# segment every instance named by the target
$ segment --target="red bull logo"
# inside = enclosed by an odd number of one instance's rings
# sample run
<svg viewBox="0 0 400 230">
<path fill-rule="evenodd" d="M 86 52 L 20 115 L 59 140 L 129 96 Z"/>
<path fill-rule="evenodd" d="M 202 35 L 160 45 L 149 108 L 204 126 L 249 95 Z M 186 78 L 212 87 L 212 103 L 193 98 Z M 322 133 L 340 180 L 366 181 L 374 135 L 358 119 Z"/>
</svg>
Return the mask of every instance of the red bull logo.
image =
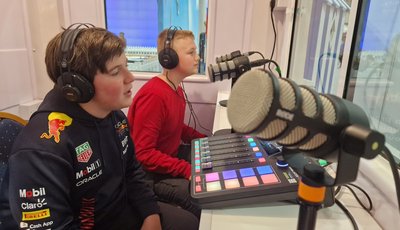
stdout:
<svg viewBox="0 0 400 230">
<path fill-rule="evenodd" d="M 49 114 L 48 119 L 48 133 L 44 133 L 39 137 L 49 139 L 54 138 L 55 143 L 59 143 L 60 139 L 60 131 L 64 130 L 66 126 L 70 126 L 72 123 L 72 118 L 65 114 L 63 113 L 53 112 Z"/>
<path fill-rule="evenodd" d="M 119 134 L 121 134 L 124 130 L 128 128 L 128 124 L 127 124 L 126 120 L 121 121 L 123 122 L 118 122 L 115 126 L 116 129 Z"/>
</svg>

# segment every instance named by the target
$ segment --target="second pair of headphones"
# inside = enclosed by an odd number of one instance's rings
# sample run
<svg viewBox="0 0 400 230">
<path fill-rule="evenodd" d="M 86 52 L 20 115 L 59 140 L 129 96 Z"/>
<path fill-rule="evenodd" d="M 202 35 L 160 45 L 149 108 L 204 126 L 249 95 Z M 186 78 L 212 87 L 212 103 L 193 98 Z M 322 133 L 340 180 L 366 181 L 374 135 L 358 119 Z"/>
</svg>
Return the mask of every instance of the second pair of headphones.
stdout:
<svg viewBox="0 0 400 230">
<path fill-rule="evenodd" d="M 76 39 L 80 33 L 85 28 L 91 28 L 95 26 L 87 23 L 76 23 L 71 25 L 62 33 L 61 38 L 61 42 L 60 47 L 62 55 L 60 65 L 60 75 L 57 79 L 57 85 L 62 91 L 63 96 L 68 100 L 74 102 L 80 103 L 84 103 L 90 101 L 94 95 L 95 90 L 93 85 L 88 79 L 88 78 L 70 69 L 69 65 L 71 61 L 73 54 L 74 46 Z"/>
<path fill-rule="evenodd" d="M 167 35 L 164 44 L 164 48 L 159 52 L 158 57 L 160 65 L 166 69 L 171 69 L 175 68 L 178 64 L 179 63 L 179 59 L 178 55 L 174 49 L 172 47 L 172 42 L 174 37 L 177 30 L 180 30 L 176 27 L 170 27 L 167 32 Z"/>
</svg>

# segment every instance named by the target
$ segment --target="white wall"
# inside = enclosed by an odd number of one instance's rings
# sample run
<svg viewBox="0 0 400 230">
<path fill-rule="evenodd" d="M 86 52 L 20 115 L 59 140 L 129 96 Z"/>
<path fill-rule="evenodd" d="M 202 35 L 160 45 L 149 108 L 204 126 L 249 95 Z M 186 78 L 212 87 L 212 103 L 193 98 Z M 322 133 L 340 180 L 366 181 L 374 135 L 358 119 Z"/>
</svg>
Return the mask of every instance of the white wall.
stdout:
<svg viewBox="0 0 400 230">
<path fill-rule="evenodd" d="M 2 23 L 7 22 L 11 33 L 6 38 L 14 44 L 4 43 L 1 36 L 2 50 L 0 56 L 7 57 L 7 62 L 0 61 L 1 71 L 10 70 L 6 74 L 2 74 L 7 80 L 7 85 L 1 85 L 0 111 L 13 106 L 27 103 L 19 107 L 27 106 L 24 110 L 29 112 L 20 114 L 27 119 L 32 111 L 37 107 L 37 103 L 29 103 L 36 99 L 42 99 L 49 90 L 53 87 L 53 83 L 48 79 L 44 62 L 45 50 L 49 40 L 64 27 L 76 22 L 87 22 L 101 27 L 105 27 L 104 0 L 18 0 L 12 1 L 0 0 L 2 5 L 0 17 Z M 268 59 L 272 49 L 273 36 L 270 15 L 269 0 L 210 0 L 208 12 L 207 65 L 215 63 L 215 57 L 227 54 L 235 50 L 247 51 L 254 50 L 262 52 Z M 198 75 L 186 79 L 184 85 L 189 99 L 192 103 L 196 114 L 202 126 L 212 130 L 213 118 L 218 90 L 229 91 L 231 84 L 230 80 L 213 83 L 209 82 L 208 77 L 204 75 Z M 286 15 L 280 14 L 279 8 L 275 16 L 278 30 L 277 45 L 275 59 L 287 59 L 287 54 L 281 55 L 286 35 L 284 27 L 289 25 L 284 25 Z M 134 73 L 135 77 L 134 88 L 135 92 L 149 79 L 156 74 Z M 11 47 L 19 56 L 15 59 L 9 59 Z M 277 5 L 283 6 L 292 0 L 279 0 Z M 23 86 L 24 90 L 9 90 Z M 7 97 L 14 99 L 9 104 Z M 17 42 L 19 47 L 13 48 Z M 20 37 L 20 41 L 13 38 Z M 12 112 L 22 111 L 17 109 Z M 15 74 L 17 68 L 19 73 Z M 24 58 L 24 63 L 20 62 Z"/>
<path fill-rule="evenodd" d="M 32 54 L 34 66 L 34 78 L 33 83 L 35 86 L 35 90 L 33 93 L 34 99 L 43 99 L 46 94 L 53 85 L 47 74 L 44 60 L 46 47 L 51 38 L 53 38 L 56 33 L 61 31 L 60 21 L 58 14 L 58 6 L 57 1 L 51 0 L 32 0 L 28 1 L 24 0 L 27 6 L 27 15 L 29 23 L 29 29 L 32 46 Z"/>
<path fill-rule="evenodd" d="M 271 58 L 271 54 L 273 49 L 274 40 L 273 25 L 272 27 L 271 14 L 270 1 L 258 0 L 253 0 L 250 21 L 248 24 L 250 31 L 246 31 L 249 35 L 249 46 L 247 50 L 260 51 L 267 59 Z M 294 13 L 294 0 L 277 0 L 273 13 L 274 23 L 276 30 L 276 41 L 274 54 L 272 60 L 276 61 L 281 68 L 283 77 L 287 77 L 288 64 L 293 21 Z M 256 59 L 260 59 L 259 55 Z M 274 67 L 272 64 L 271 69 Z"/>
<path fill-rule="evenodd" d="M 33 99 L 34 87 L 32 83 L 34 77 L 33 70 L 33 66 L 31 54 L 31 46 L 28 31 L 29 27 L 27 24 L 26 8 L 25 1 L 21 0 L 10 1 L 4 0 L 0 0 L 0 7 L 1 11 L 0 18 L 1 29 L 0 36 L 0 74 L 1 78 L 0 91 L 0 108 L 8 108 Z"/>
<path fill-rule="evenodd" d="M 0 23 L 1 27 L 0 38 L 0 111 L 5 110 L 19 114 L 18 108 L 25 108 L 26 112 L 23 117 L 27 119 L 37 103 L 34 99 L 41 99 L 53 85 L 47 76 L 44 64 L 44 53 L 48 42 L 61 28 L 75 22 L 88 22 L 104 27 L 104 17 L 103 0 L 0 0 Z M 272 51 L 273 37 L 270 15 L 269 0 L 210 0 L 207 56 L 208 64 L 214 63 L 215 57 L 237 50 L 247 51 L 252 50 L 261 51 L 267 59 Z M 217 90 L 230 90 L 230 81 L 210 83 L 207 76 L 195 76 L 187 79 L 184 84 L 190 101 L 194 104 L 194 108 L 202 126 L 211 129 L 214 115 Z M 274 13 L 278 34 L 275 60 L 279 62 L 285 74 L 287 65 L 290 34 L 293 15 L 293 0 L 278 0 L 277 8 Z M 392 212 L 388 215 L 389 221 L 381 213 L 385 213 L 385 207 L 395 207 L 393 198 L 386 202 L 384 197 L 394 197 L 393 187 L 387 190 L 391 192 L 387 196 L 378 189 L 387 187 L 390 182 L 375 186 L 374 184 L 388 176 L 388 171 L 376 178 L 371 177 L 371 168 L 375 167 L 366 168 L 361 166 L 359 180 L 365 180 L 361 183 L 371 190 L 371 194 L 378 203 L 376 214 L 381 224 L 388 223 L 389 228 L 398 224 L 398 212 Z M 134 87 L 135 93 L 153 74 L 134 73 L 136 77 Z M 303 53 L 298 51 L 299 56 Z M 301 2 L 309 2 L 305 0 Z"/>
</svg>

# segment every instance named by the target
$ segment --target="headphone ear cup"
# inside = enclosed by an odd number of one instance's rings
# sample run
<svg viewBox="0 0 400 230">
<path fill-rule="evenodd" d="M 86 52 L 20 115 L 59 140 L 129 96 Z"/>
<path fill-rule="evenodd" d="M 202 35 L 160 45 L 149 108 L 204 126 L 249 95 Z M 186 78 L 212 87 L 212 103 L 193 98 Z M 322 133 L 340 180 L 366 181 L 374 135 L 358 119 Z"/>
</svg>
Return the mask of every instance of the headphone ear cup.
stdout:
<svg viewBox="0 0 400 230">
<path fill-rule="evenodd" d="M 85 103 L 91 100 L 94 95 L 94 88 L 92 84 L 84 77 L 76 73 L 70 72 L 64 72 L 57 80 L 57 85 L 62 91 L 64 97 L 68 100 L 72 102 L 83 103 Z"/>
<path fill-rule="evenodd" d="M 171 69 L 175 68 L 178 64 L 179 63 L 179 59 L 178 55 L 174 49 L 170 48 L 166 48 L 160 51 L 158 56 L 159 62 L 161 65 L 163 67 L 167 69 Z"/>
</svg>

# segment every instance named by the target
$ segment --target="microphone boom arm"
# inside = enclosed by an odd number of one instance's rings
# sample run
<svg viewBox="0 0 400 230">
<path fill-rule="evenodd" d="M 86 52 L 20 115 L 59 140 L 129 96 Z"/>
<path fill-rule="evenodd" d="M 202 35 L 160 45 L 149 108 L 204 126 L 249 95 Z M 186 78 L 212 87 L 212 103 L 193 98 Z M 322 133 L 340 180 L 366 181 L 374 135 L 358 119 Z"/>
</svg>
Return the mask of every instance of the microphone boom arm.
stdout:
<svg viewBox="0 0 400 230">
<path fill-rule="evenodd" d="M 344 129 L 339 141 L 340 145 L 338 149 L 336 174 L 335 178 L 329 175 L 321 166 L 311 165 L 307 162 L 301 153 L 289 149 L 283 150 L 283 157 L 296 172 L 301 175 L 302 180 L 299 183 L 298 195 L 300 206 L 297 229 L 301 230 L 306 229 L 314 229 L 317 216 L 317 210 L 321 208 L 324 198 L 325 187 L 331 187 L 348 183 L 354 181 L 357 177 L 360 159 L 361 157 L 371 159 L 375 157 L 380 152 L 375 150 L 384 148 L 384 136 L 380 133 L 373 130 L 369 130 L 357 125 L 351 125 Z M 312 194 L 305 194 L 301 191 L 303 187 L 307 187 L 308 191 L 313 190 Z"/>
</svg>

